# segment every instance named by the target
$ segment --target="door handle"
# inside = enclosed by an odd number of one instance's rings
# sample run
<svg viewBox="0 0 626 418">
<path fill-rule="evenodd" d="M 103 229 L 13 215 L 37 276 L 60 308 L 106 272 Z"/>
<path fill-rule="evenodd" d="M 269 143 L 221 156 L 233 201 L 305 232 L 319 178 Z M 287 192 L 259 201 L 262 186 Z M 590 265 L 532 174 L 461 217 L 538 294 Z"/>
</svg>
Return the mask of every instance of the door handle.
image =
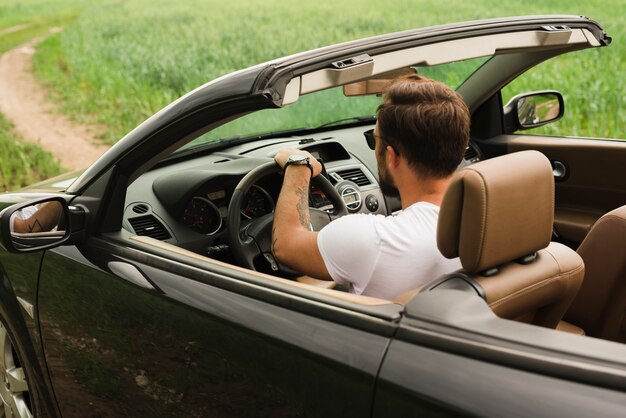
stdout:
<svg viewBox="0 0 626 418">
<path fill-rule="evenodd" d="M 566 166 L 563 162 L 556 160 L 552 160 L 551 163 L 552 165 L 554 178 L 558 180 L 564 180 L 567 174 L 567 170 Z"/>
<path fill-rule="evenodd" d="M 107 264 L 112 273 L 119 277 L 136 285 L 150 290 L 156 290 L 152 283 L 150 282 L 138 268 L 131 264 L 125 262 L 117 261 L 111 261 L 107 263 Z"/>
</svg>

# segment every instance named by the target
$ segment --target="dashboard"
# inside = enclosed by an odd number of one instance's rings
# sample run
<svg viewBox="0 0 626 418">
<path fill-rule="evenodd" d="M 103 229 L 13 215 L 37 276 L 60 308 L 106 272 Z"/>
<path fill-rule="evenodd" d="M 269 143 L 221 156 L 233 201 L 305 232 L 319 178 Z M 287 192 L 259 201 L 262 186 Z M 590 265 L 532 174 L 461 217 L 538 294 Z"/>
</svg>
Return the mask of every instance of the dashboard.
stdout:
<svg viewBox="0 0 626 418">
<path fill-rule="evenodd" d="M 159 165 L 142 175 L 130 185 L 127 192 L 123 228 L 128 234 L 145 235 L 224 261 L 233 262 L 228 243 L 227 222 L 229 203 L 240 180 L 253 169 L 272 160 L 274 155 L 284 147 L 305 149 L 323 163 L 327 177 L 340 194 L 350 213 L 361 213 L 387 215 L 401 209 L 399 200 L 383 195 L 378 184 L 376 159 L 363 138 L 363 132 L 368 126 L 335 130 L 305 137 L 294 137 L 257 140 L 208 154 L 204 153 L 181 160 Z M 261 179 L 246 192 L 238 215 L 243 223 L 271 214 L 274 210 L 282 184 L 282 174 L 274 173 Z M 328 211 L 333 207 L 322 190 L 312 184 L 309 195 L 309 207 Z M 481 159 L 480 150 L 472 144 L 462 165 L 470 164 Z"/>
</svg>

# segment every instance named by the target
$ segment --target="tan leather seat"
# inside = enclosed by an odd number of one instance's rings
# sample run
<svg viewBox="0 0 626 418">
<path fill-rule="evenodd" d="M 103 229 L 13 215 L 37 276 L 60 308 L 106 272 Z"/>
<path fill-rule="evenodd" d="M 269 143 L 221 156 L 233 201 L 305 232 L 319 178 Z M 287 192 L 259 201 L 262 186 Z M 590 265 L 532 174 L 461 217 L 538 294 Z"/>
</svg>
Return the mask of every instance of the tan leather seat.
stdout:
<svg viewBox="0 0 626 418">
<path fill-rule="evenodd" d="M 438 248 L 447 258 L 460 257 L 464 272 L 475 280 L 484 290 L 486 301 L 497 316 L 552 328 L 556 328 L 575 296 L 583 280 L 584 265 L 577 253 L 563 245 L 550 242 L 554 215 L 554 185 L 551 165 L 544 155 L 535 151 L 525 151 L 491 159 L 469 166 L 455 173 L 444 196 L 439 216 L 437 236 Z"/>
<path fill-rule="evenodd" d="M 626 205 L 605 214 L 596 222 L 580 246 L 577 251 L 584 261 L 586 268 L 585 279 L 579 292 L 572 304 L 565 317 L 568 321 L 581 327 L 586 331 L 587 335 L 610 340 L 619 340 L 620 329 L 626 314 Z"/>
</svg>

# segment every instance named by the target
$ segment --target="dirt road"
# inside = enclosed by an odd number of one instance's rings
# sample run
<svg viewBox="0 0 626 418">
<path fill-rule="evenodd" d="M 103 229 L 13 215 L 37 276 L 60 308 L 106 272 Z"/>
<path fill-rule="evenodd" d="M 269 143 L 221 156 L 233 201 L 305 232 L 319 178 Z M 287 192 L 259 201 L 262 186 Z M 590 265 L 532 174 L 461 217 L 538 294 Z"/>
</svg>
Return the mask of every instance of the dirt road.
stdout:
<svg viewBox="0 0 626 418">
<path fill-rule="evenodd" d="M 63 167 L 73 170 L 85 168 L 109 148 L 98 143 L 95 138 L 97 131 L 102 127 L 87 127 L 79 124 L 60 114 L 57 107 L 47 101 L 47 90 L 34 78 L 32 71 L 32 59 L 36 45 L 46 38 L 41 36 L 3 54 L 0 58 L 0 112 L 13 123 L 17 132 L 26 140 L 38 144 L 57 158 Z"/>
</svg>

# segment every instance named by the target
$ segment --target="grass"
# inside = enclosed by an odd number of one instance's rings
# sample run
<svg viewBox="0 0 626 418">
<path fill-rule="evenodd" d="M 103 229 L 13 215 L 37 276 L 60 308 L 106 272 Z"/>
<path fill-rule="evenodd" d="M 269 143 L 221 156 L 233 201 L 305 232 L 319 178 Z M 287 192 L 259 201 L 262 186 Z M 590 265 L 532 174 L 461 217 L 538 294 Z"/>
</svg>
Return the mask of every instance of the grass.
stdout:
<svg viewBox="0 0 626 418">
<path fill-rule="evenodd" d="M 69 13 L 73 13 L 77 10 L 90 4 L 94 4 L 94 0 L 3 0 L 0 4 L 0 29 L 20 24 L 29 23 L 46 20 L 56 15 L 61 15 Z"/>
<path fill-rule="evenodd" d="M 0 53 L 2 53 L 34 38 L 48 34 L 50 28 L 55 27 L 60 27 L 68 25 L 79 15 L 76 12 L 75 14 L 61 15 L 55 15 L 44 19 L 40 18 L 20 25 L 18 30 L 8 32 L 4 34 L 0 35 Z"/>
<path fill-rule="evenodd" d="M 0 5 L 0 54 L 33 38 L 47 34 L 49 29 L 56 26 L 65 27 L 70 25 L 86 7 L 96 4 L 100 0 L 1 0 Z"/>
<path fill-rule="evenodd" d="M 3 0 L 0 4 L 0 54 L 23 43 L 39 36 L 46 35 L 51 27 L 70 25 L 80 13 L 82 8 L 93 2 L 85 0 Z M 15 131 L 10 123 L 0 114 L 0 191 L 13 190 L 58 174 L 63 170 L 53 156 L 34 144 L 26 143 Z"/>
<path fill-rule="evenodd" d="M 12 190 L 56 175 L 61 172 L 61 168 L 58 162 L 54 159 L 52 155 L 42 150 L 36 145 L 24 142 L 14 131 L 12 126 L 0 113 L 0 191 Z"/>
<path fill-rule="evenodd" d="M 596 18 L 614 38 L 614 44 L 606 49 L 571 54 L 558 61 L 545 63 L 543 69 L 512 85 L 508 96 L 528 89 L 555 88 L 566 94 L 566 119 L 550 127 L 552 133 L 590 136 L 623 137 L 626 116 L 621 110 L 626 89 L 623 78 L 615 75 L 624 72 L 626 20 L 621 0 L 602 1 L 592 0 L 575 4 L 567 0 L 548 0 L 534 5 L 486 0 L 479 3 L 454 0 L 443 2 L 392 0 L 381 6 L 380 2 L 372 0 L 293 2 L 278 0 L 230 2 L 227 7 L 217 0 L 176 2 L 172 0 L 130 0 L 125 2 L 107 2 L 88 8 L 67 31 L 45 42 L 36 56 L 36 71 L 57 93 L 65 105 L 65 111 L 82 121 L 102 123 L 111 128 L 104 139 L 111 144 L 153 113 L 184 93 L 220 75 L 277 57 L 337 42 L 394 31 L 449 22 L 500 16 L 556 13 L 581 14 Z M 323 114 L 325 106 L 321 106 L 318 120 L 333 119 Z M 329 114 L 338 110 L 327 108 Z"/>
</svg>

